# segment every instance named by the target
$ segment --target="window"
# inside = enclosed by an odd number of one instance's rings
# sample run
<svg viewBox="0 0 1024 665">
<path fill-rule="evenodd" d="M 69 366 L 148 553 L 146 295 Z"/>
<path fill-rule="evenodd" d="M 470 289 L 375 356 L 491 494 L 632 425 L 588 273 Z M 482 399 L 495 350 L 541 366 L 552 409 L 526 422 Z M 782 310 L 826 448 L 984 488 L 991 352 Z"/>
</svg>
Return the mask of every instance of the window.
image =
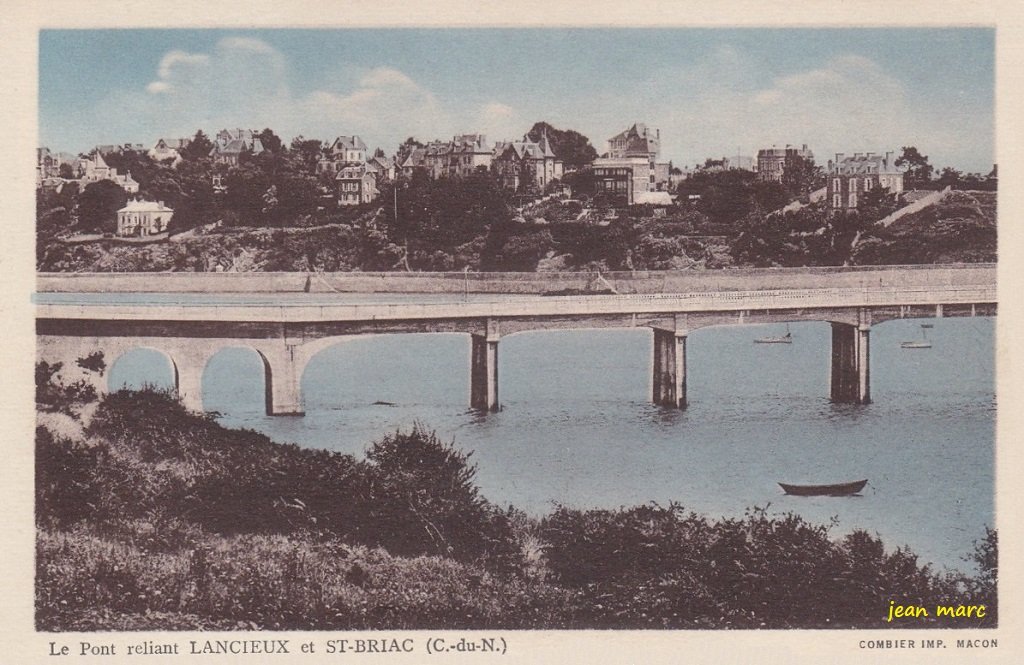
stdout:
<svg viewBox="0 0 1024 665">
<path fill-rule="evenodd" d="M 855 192 L 851 192 L 849 195 L 848 207 L 853 208 L 857 207 L 857 196 Z"/>
<path fill-rule="evenodd" d="M 869 191 L 871 190 L 873 185 L 873 181 L 869 178 L 865 178 L 864 181 L 864 191 Z"/>
<path fill-rule="evenodd" d="M 833 188 L 836 192 L 837 191 L 841 190 L 841 180 L 838 178 L 834 178 L 833 181 Z"/>
</svg>

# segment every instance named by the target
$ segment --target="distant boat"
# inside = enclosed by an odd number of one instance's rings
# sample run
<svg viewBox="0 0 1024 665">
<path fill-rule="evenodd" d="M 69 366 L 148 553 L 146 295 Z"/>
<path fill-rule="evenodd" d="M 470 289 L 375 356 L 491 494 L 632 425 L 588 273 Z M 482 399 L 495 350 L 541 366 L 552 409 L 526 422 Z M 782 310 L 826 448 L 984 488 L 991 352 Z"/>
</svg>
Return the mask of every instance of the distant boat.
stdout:
<svg viewBox="0 0 1024 665">
<path fill-rule="evenodd" d="M 800 496 L 847 496 L 859 493 L 864 487 L 868 481 L 866 479 L 847 483 L 819 485 L 797 485 L 782 483 L 777 483 L 782 487 L 786 494 Z"/>
<path fill-rule="evenodd" d="M 932 348 L 932 343 L 928 340 L 924 329 L 926 325 L 922 324 L 922 340 L 901 342 L 901 348 L 908 349 L 923 349 Z"/>
<path fill-rule="evenodd" d="M 757 338 L 753 342 L 757 344 L 792 344 L 792 336 L 789 330 L 788 323 L 786 329 L 786 334 L 781 336 L 769 336 Z"/>
<path fill-rule="evenodd" d="M 934 324 L 930 323 L 924 323 L 920 324 L 920 327 L 924 329 L 930 329 L 934 328 Z"/>
</svg>

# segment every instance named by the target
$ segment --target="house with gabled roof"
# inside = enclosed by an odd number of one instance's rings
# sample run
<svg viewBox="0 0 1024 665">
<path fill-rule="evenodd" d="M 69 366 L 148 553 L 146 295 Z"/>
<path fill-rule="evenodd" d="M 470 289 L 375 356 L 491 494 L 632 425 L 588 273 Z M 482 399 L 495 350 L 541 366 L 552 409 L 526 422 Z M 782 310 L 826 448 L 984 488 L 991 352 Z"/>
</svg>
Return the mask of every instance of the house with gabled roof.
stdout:
<svg viewBox="0 0 1024 665">
<path fill-rule="evenodd" d="M 466 176 L 475 172 L 490 170 L 491 165 L 494 155 L 494 149 L 487 142 L 485 134 L 465 134 L 454 136 L 450 144 L 450 149 L 448 155 L 448 174 L 452 176 Z"/>
<path fill-rule="evenodd" d="M 376 168 L 369 164 L 365 163 L 348 163 L 341 167 L 335 179 L 337 195 L 337 202 L 339 206 L 349 206 L 372 202 L 379 194 L 377 187 L 377 173 Z"/>
<path fill-rule="evenodd" d="M 411 178 L 416 169 L 426 169 L 426 147 L 416 147 L 411 150 L 406 158 L 399 167 L 402 177 Z"/>
<path fill-rule="evenodd" d="M 367 162 L 376 172 L 378 183 L 386 181 L 394 180 L 396 176 L 396 166 L 394 160 L 385 156 L 374 155 Z"/>
<path fill-rule="evenodd" d="M 633 205 L 638 194 L 663 190 L 668 184 L 670 176 L 670 164 L 660 162 L 660 130 L 647 127 L 644 123 L 636 123 L 632 126 L 607 140 L 607 152 L 593 162 L 592 167 L 598 191 L 617 198 L 624 197 L 627 205 Z"/>
<path fill-rule="evenodd" d="M 551 182 L 562 177 L 564 164 L 555 156 L 545 133 L 538 142 L 530 141 L 525 135 L 522 141 L 503 142 L 496 145 L 493 161 L 493 170 L 503 186 L 514 191 L 520 191 L 532 185 L 541 190 Z"/>
<path fill-rule="evenodd" d="M 91 157 L 79 160 L 77 167 L 77 174 L 80 184 L 84 189 L 86 185 L 104 180 L 109 180 L 120 186 L 129 194 L 136 194 L 139 190 L 139 183 L 132 178 L 130 171 L 125 174 L 120 174 L 117 169 L 109 166 L 98 151 L 94 151 Z"/>
<path fill-rule="evenodd" d="M 184 138 L 170 139 L 160 138 L 147 154 L 152 161 L 163 162 L 169 159 L 175 167 L 182 160 L 181 153 L 191 142 L 192 138 Z"/>
<path fill-rule="evenodd" d="M 264 147 L 256 132 L 249 129 L 223 129 L 216 134 L 214 145 L 210 152 L 210 156 L 215 163 L 234 166 L 238 164 L 243 154 L 254 156 L 263 153 Z"/>
</svg>

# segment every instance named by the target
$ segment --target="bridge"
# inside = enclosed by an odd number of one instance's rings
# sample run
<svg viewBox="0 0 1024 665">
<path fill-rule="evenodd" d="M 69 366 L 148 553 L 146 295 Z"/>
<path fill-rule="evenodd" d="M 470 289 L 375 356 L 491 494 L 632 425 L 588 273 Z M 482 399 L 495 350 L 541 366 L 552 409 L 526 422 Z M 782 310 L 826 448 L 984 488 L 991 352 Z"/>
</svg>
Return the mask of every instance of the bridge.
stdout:
<svg viewBox="0 0 1024 665">
<path fill-rule="evenodd" d="M 870 332 L 873 325 L 897 318 L 991 316 L 996 314 L 996 270 L 993 264 L 962 266 L 928 266 L 843 269 L 800 269 L 612 274 L 597 277 L 614 293 L 601 295 L 540 295 L 575 283 L 594 289 L 595 274 L 518 275 L 486 274 L 471 275 L 303 274 L 255 274 L 244 277 L 210 274 L 39 275 L 36 297 L 37 357 L 75 373 L 76 361 L 99 350 L 110 364 L 131 348 L 154 348 L 169 357 L 178 394 L 189 409 L 202 410 L 202 377 L 208 360 L 222 348 L 244 346 L 254 349 L 263 361 L 267 414 L 302 415 L 301 378 L 308 363 L 320 351 L 351 335 L 394 333 L 462 333 L 470 335 L 470 406 L 482 410 L 499 409 L 498 350 L 502 337 L 533 330 L 645 327 L 653 331 L 651 396 L 656 404 L 682 408 L 687 402 L 686 342 L 690 331 L 712 326 L 811 321 L 829 322 L 833 328 L 829 395 L 834 402 L 870 403 Z M 106 380 L 94 373 L 82 372 L 77 376 L 91 382 L 100 394 L 107 391 Z M 371 288 L 391 287 L 388 293 L 364 293 Z"/>
</svg>

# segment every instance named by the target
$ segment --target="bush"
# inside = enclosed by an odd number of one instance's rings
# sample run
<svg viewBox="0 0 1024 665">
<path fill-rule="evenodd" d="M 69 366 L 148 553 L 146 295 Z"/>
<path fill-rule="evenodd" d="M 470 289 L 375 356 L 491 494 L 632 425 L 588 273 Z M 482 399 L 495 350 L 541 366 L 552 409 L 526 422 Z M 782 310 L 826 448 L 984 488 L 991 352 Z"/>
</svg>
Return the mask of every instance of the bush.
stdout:
<svg viewBox="0 0 1024 665">
<path fill-rule="evenodd" d="M 44 427 L 37 427 L 35 446 L 35 500 L 36 520 L 41 524 L 56 526 L 66 526 L 88 517 L 95 509 L 101 498 L 97 482 L 98 468 L 104 456 L 105 448 L 91 447 L 83 443 L 57 436 Z"/>
<path fill-rule="evenodd" d="M 578 511 L 561 508 L 543 522 L 547 561 L 556 582 L 585 594 L 580 617 L 585 626 L 628 628 L 736 627 L 769 628 L 883 627 L 889 600 L 920 605 L 962 601 L 956 581 L 933 573 L 910 552 L 899 549 L 886 556 L 880 540 L 858 530 L 837 543 L 828 537 L 829 526 L 809 524 L 796 515 L 768 516 L 764 510 L 752 510 L 743 520 L 725 519 L 713 522 L 677 507 L 646 506 L 615 511 Z"/>
<path fill-rule="evenodd" d="M 367 453 L 370 468 L 373 520 L 382 537 L 379 543 L 394 553 L 404 555 L 438 554 L 466 561 L 481 558 L 512 566 L 518 552 L 508 518 L 485 500 L 473 482 L 476 470 L 468 461 L 470 457 L 416 425 L 409 434 L 397 432 L 376 442 Z"/>
</svg>

